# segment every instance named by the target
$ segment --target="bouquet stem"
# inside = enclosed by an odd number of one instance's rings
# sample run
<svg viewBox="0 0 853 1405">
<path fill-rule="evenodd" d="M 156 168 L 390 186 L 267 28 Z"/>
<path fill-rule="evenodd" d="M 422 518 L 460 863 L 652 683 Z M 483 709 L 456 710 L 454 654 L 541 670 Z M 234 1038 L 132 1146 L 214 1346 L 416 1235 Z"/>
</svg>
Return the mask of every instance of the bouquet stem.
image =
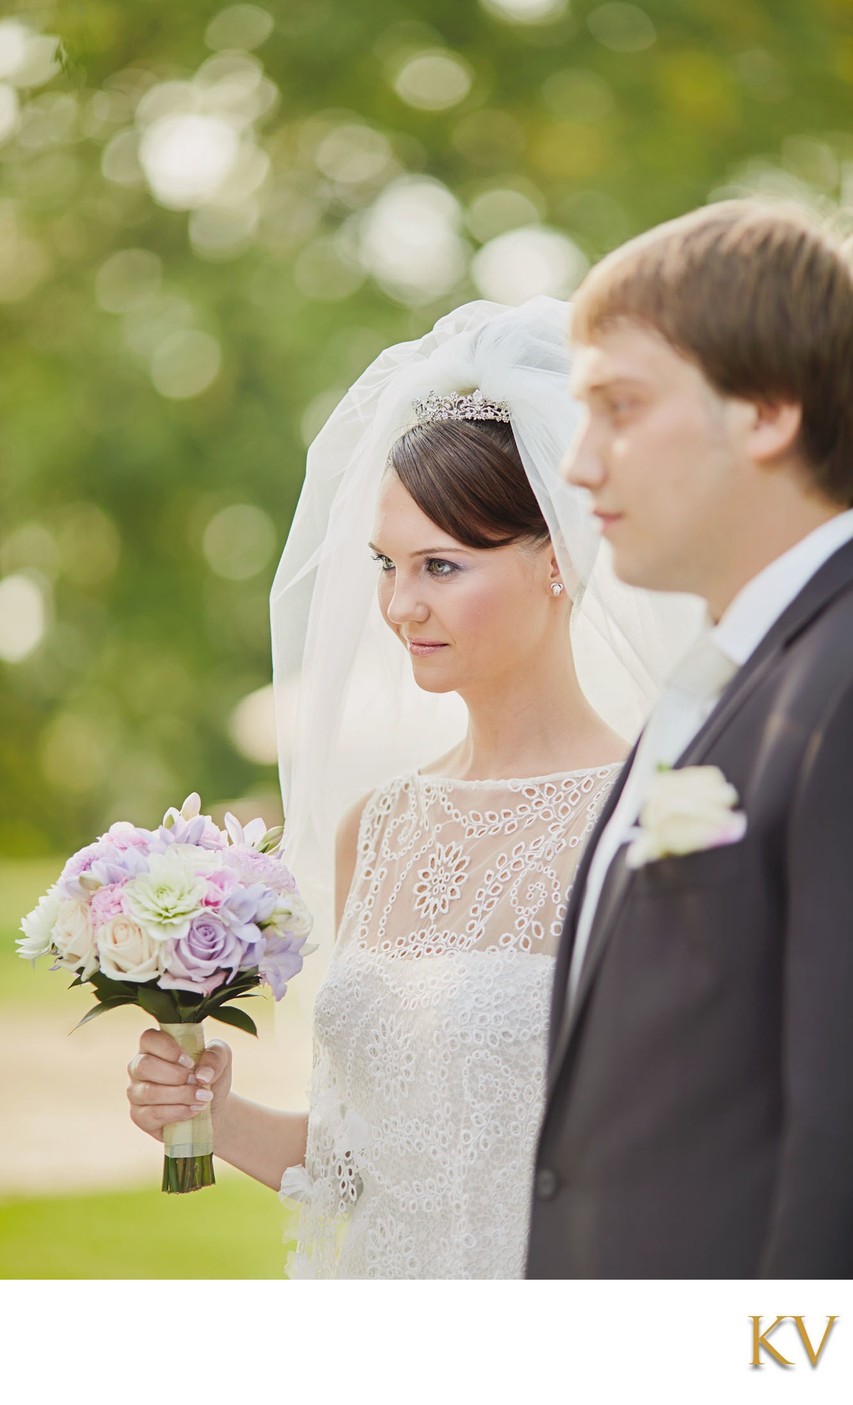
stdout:
<svg viewBox="0 0 853 1405">
<path fill-rule="evenodd" d="M 213 1130 L 210 1109 L 206 1108 L 190 1119 L 166 1125 L 163 1130 L 165 1152 L 162 1191 L 168 1193 L 187 1193 L 215 1183 L 213 1164 Z M 160 1023 L 160 1027 L 174 1038 L 184 1052 L 190 1055 L 197 1064 L 205 1045 L 202 1023 Z"/>
</svg>

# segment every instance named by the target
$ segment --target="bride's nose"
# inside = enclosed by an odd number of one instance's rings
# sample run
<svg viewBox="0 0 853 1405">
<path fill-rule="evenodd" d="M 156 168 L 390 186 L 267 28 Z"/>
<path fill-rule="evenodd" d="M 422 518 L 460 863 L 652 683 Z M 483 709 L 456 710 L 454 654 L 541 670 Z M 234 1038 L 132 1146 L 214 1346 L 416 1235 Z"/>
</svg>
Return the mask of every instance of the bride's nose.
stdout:
<svg viewBox="0 0 853 1405">
<path fill-rule="evenodd" d="M 408 582 L 402 578 L 401 573 L 397 571 L 394 582 L 394 588 L 386 607 L 386 611 L 389 621 L 398 625 L 411 621 L 422 623 L 430 616 L 428 607 L 421 598 L 415 581 Z"/>
</svg>

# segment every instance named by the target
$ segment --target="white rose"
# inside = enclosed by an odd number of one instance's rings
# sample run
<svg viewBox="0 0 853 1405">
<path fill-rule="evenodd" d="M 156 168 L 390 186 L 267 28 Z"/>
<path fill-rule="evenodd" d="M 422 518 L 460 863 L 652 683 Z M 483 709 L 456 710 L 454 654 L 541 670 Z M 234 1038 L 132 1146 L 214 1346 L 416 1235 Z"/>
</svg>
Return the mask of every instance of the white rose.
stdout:
<svg viewBox="0 0 853 1405">
<path fill-rule="evenodd" d="M 207 891 L 206 879 L 199 869 L 208 869 L 215 856 L 199 857 L 203 852 L 190 845 L 173 844 L 162 854 L 153 854 L 149 861 L 149 872 L 130 880 L 123 890 L 123 901 L 126 911 L 143 925 L 148 935 L 159 940 L 179 939 L 186 936 L 192 919 L 200 910 Z"/>
<path fill-rule="evenodd" d="M 50 952 L 53 941 L 53 931 L 59 911 L 59 899 L 52 887 L 39 901 L 36 907 L 21 921 L 21 929 L 25 934 L 24 939 L 18 939 L 16 943 L 18 955 L 31 961 Z"/>
<path fill-rule="evenodd" d="M 122 914 L 111 918 L 99 928 L 97 936 L 97 947 L 100 957 L 100 964 L 103 974 L 115 980 L 145 982 L 156 978 L 161 972 L 161 955 L 164 945 L 131 918 Z"/>
<path fill-rule="evenodd" d="M 98 967 L 98 954 L 88 904 L 85 899 L 68 899 L 59 903 L 59 910 L 54 930 L 53 941 L 59 953 L 59 966 L 75 971 L 81 970 L 82 978 L 86 981 Z"/>
<path fill-rule="evenodd" d="M 739 841 L 746 831 L 746 816 L 733 809 L 738 802 L 737 792 L 717 766 L 701 766 L 667 770 L 656 774 L 650 783 L 648 794 L 640 815 L 640 834 L 628 850 L 627 861 L 631 867 L 639 867 L 648 862 L 669 855 L 682 855 Z"/>
<path fill-rule="evenodd" d="M 305 903 L 298 894 L 288 892 L 278 896 L 271 914 L 264 926 L 264 931 L 272 929 L 279 934 L 289 933 L 295 936 L 306 936 L 312 931 L 313 919 Z"/>
</svg>

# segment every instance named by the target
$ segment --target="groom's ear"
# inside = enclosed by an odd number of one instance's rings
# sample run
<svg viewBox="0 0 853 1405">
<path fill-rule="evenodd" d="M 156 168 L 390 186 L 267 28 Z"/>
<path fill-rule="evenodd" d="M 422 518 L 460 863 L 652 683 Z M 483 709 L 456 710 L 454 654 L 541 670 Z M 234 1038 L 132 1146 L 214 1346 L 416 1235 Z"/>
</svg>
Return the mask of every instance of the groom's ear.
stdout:
<svg viewBox="0 0 853 1405">
<path fill-rule="evenodd" d="M 756 464 L 775 467 L 781 459 L 789 459 L 797 455 L 799 437 L 802 424 L 802 410 L 800 404 L 787 402 L 760 402 L 750 402 L 746 428 L 746 447 L 750 457 Z"/>
</svg>

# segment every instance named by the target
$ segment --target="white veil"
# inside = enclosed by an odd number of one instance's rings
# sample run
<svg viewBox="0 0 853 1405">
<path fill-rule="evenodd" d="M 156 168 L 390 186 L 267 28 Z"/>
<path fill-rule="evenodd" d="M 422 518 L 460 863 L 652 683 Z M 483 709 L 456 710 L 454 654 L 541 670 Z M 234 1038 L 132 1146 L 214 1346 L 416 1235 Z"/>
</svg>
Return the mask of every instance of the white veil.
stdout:
<svg viewBox="0 0 853 1405">
<path fill-rule="evenodd" d="M 310 447 L 303 489 L 272 589 L 271 616 L 276 721 L 288 860 L 315 916 L 315 933 L 327 954 L 333 937 L 330 896 L 335 827 L 344 807 L 392 776 L 432 762 L 465 734 L 466 712 L 458 696 L 427 694 L 414 685 L 409 657 L 382 620 L 375 602 L 377 568 L 368 550 L 378 489 L 392 442 L 415 420 L 413 401 L 430 393 L 480 389 L 486 398 L 508 404 L 517 447 L 557 549 L 564 581 L 574 600 L 571 628 L 578 678 L 591 703 L 611 726 L 630 739 L 637 733 L 662 681 L 696 634 L 705 607 L 692 597 L 665 596 L 629 589 L 616 580 L 582 492 L 563 483 L 558 472 L 580 415 L 568 392 L 567 304 L 539 296 L 517 308 L 476 300 L 443 317 L 425 337 L 383 351 L 349 390 Z"/>
</svg>

